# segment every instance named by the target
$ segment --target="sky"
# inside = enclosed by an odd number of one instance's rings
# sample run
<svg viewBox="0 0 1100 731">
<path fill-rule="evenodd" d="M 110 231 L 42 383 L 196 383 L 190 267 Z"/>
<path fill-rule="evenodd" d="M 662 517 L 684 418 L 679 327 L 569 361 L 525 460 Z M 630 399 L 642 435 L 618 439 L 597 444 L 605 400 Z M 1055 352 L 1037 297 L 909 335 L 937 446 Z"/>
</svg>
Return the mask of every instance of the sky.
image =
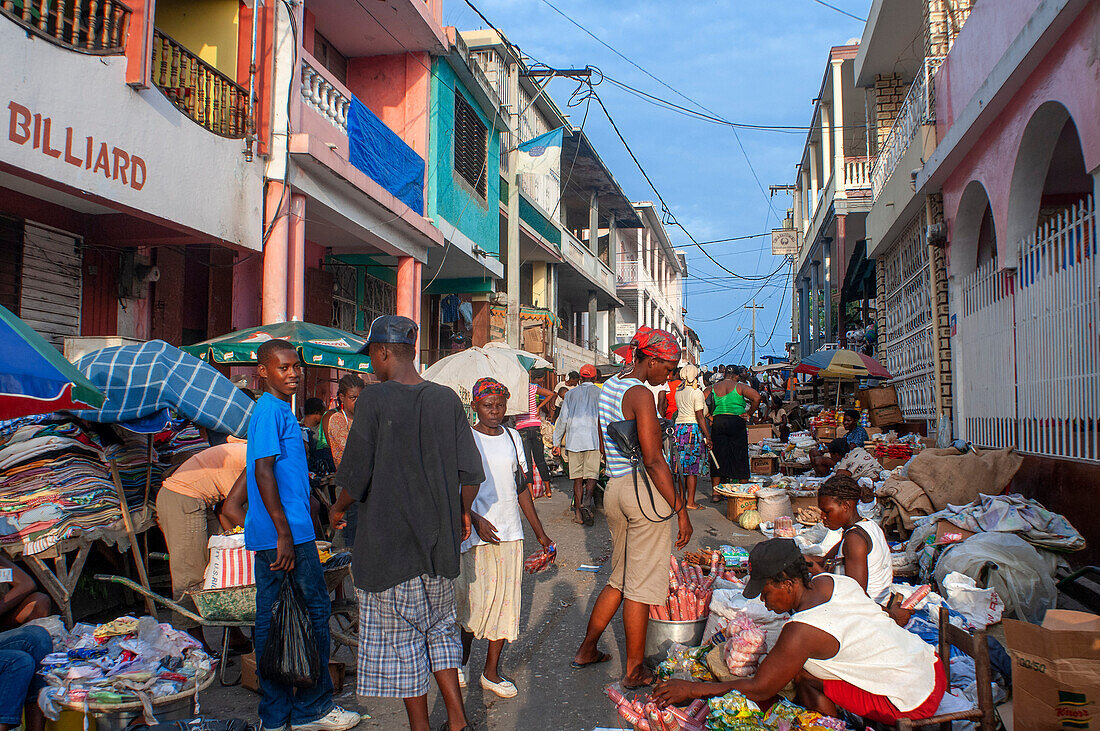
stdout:
<svg viewBox="0 0 1100 731">
<path fill-rule="evenodd" d="M 829 48 L 861 36 L 864 24 L 815 0 L 774 0 L 762 2 L 723 0 L 472 0 L 475 6 L 528 56 L 557 68 L 596 67 L 608 77 L 670 102 L 739 123 L 773 126 L 807 126 L 827 64 Z M 779 226 L 792 202 L 789 194 L 768 195 L 768 185 L 792 185 L 806 133 L 737 129 L 660 108 L 605 80 L 594 88 L 678 222 L 699 242 L 765 233 Z M 666 226 L 672 242 L 687 254 L 689 276 L 684 282 L 686 323 L 699 334 L 704 348 L 704 364 L 750 363 L 751 300 L 756 299 L 757 361 L 765 354 L 783 355 L 791 333 L 790 265 L 767 280 L 740 281 L 718 267 L 675 226 Z M 636 201 L 658 200 L 596 103 L 592 103 L 583 129 L 629 198 Z M 784 259 L 770 255 L 770 235 L 704 246 L 707 253 L 738 276 L 759 277 L 777 271 Z M 445 0 L 443 23 L 466 31 L 487 27 L 464 0 Z M 565 107 L 578 84 L 568 79 L 554 79 L 548 93 L 579 127 L 585 107 Z M 828 0 L 830 6 L 866 18 L 872 0 Z M 555 11 L 554 7 L 649 73 L 652 77 L 604 46 Z"/>
</svg>

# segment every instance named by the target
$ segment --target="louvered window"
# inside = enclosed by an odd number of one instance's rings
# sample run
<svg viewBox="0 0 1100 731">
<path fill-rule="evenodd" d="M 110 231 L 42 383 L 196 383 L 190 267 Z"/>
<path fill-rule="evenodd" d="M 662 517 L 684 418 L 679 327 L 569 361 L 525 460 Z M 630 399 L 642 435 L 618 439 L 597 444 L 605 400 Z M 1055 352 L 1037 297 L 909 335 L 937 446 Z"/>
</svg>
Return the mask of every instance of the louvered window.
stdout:
<svg viewBox="0 0 1100 731">
<path fill-rule="evenodd" d="M 23 238 L 23 223 L 19 221 L 0 217 L 0 303 L 14 314 L 18 315 L 20 311 L 20 301 L 21 293 L 20 282 L 22 270 Z"/>
<path fill-rule="evenodd" d="M 455 93 L 454 156 L 454 169 L 484 199 L 487 189 L 487 129 L 471 106 L 460 93 Z"/>
</svg>

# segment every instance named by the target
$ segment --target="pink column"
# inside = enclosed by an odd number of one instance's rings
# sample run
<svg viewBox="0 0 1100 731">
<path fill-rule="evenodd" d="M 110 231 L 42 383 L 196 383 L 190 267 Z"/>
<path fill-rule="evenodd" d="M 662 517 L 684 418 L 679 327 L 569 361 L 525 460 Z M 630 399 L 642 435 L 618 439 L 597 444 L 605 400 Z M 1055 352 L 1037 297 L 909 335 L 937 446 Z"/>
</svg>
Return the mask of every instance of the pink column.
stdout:
<svg viewBox="0 0 1100 731">
<path fill-rule="evenodd" d="M 420 262 L 411 257 L 399 257 L 397 272 L 397 289 L 396 298 L 397 314 L 411 319 L 419 325 L 420 319 L 421 272 L 422 266 Z M 419 336 L 418 334 L 417 352 L 419 353 Z"/>
<path fill-rule="evenodd" d="M 288 291 L 287 313 L 290 320 L 304 321 L 305 277 L 305 214 L 306 196 L 295 193 L 290 196 L 288 251 L 287 292 Z"/>
<path fill-rule="evenodd" d="M 287 288 L 289 221 L 289 194 L 284 197 L 284 184 L 279 181 L 269 181 L 265 203 L 265 217 L 268 235 L 263 248 L 263 283 L 261 321 L 264 325 L 286 321 L 287 317 Z"/>
</svg>

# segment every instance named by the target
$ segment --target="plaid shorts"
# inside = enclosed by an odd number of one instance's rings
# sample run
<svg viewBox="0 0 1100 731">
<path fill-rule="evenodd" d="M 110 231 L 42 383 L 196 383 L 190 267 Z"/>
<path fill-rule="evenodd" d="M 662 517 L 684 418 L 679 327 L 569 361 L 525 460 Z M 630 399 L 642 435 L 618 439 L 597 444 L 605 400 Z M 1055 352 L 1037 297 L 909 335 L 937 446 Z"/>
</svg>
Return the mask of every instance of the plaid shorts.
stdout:
<svg viewBox="0 0 1100 731">
<path fill-rule="evenodd" d="M 430 674 L 441 670 L 461 667 L 462 647 L 456 620 L 456 601 L 452 579 L 424 575 L 407 581 L 381 592 L 365 592 L 358 589 L 360 643 L 357 668 L 357 693 L 362 696 L 410 698 L 427 694 Z"/>
</svg>

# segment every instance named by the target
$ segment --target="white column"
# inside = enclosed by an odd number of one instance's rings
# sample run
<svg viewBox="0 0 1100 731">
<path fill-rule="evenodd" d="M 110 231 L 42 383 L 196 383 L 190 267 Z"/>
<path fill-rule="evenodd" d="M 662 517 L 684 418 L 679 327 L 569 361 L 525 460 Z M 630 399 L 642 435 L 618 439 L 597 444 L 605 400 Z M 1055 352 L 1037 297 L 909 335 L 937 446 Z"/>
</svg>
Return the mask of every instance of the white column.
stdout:
<svg viewBox="0 0 1100 731">
<path fill-rule="evenodd" d="M 843 83 L 843 59 L 835 59 L 831 60 L 832 72 L 833 105 L 832 126 L 834 140 L 834 147 L 836 184 L 835 189 L 839 194 L 846 190 L 844 178 L 844 165 L 845 155 L 844 142 Z"/>
<path fill-rule="evenodd" d="M 833 172 L 832 134 L 830 109 L 823 101 L 821 104 L 821 118 L 820 129 L 822 145 L 822 185 L 827 186 L 828 181 Z M 834 188 L 835 191 L 839 186 Z"/>
<path fill-rule="evenodd" d="M 818 156 L 818 145 L 811 143 L 809 147 L 810 169 L 810 200 L 807 209 L 808 213 L 807 218 L 807 227 L 816 213 L 821 182 L 820 169 L 820 162 Z"/>
</svg>

